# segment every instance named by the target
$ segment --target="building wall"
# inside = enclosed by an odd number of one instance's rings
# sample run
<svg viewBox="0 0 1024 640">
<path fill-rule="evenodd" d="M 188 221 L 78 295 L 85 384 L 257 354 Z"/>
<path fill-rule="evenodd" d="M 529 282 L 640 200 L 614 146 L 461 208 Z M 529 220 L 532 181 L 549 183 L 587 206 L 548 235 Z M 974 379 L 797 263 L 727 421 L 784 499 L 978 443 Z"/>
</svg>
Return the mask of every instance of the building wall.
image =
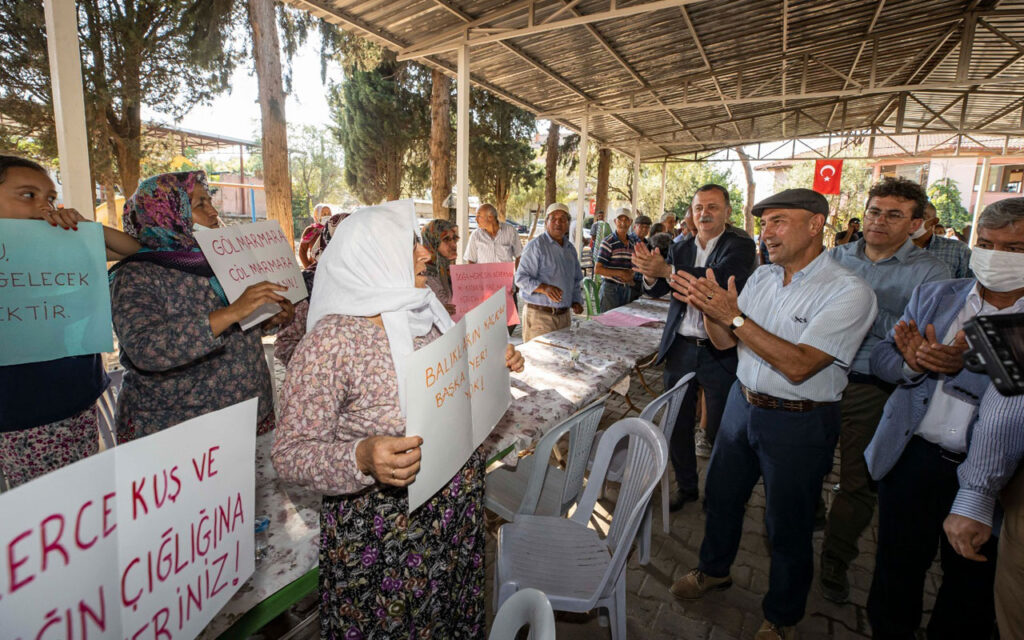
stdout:
<svg viewBox="0 0 1024 640">
<path fill-rule="evenodd" d="M 938 180 L 950 177 L 957 185 L 961 193 L 961 203 L 966 209 L 971 210 L 974 196 L 973 187 L 978 165 L 978 159 L 974 157 L 939 157 L 931 159 L 929 174 L 929 183 L 933 183 Z"/>
<path fill-rule="evenodd" d="M 266 199 L 263 189 L 257 189 L 253 190 L 236 187 L 214 185 L 218 191 L 212 197 L 214 206 L 222 216 L 238 217 L 243 216 L 251 219 L 252 212 L 250 191 L 254 191 L 255 195 L 256 215 L 257 220 L 267 218 Z M 238 184 L 240 180 L 239 174 L 223 173 L 211 178 L 211 182 L 218 182 Z M 263 185 L 262 179 L 249 176 L 245 176 L 245 184 Z"/>
</svg>

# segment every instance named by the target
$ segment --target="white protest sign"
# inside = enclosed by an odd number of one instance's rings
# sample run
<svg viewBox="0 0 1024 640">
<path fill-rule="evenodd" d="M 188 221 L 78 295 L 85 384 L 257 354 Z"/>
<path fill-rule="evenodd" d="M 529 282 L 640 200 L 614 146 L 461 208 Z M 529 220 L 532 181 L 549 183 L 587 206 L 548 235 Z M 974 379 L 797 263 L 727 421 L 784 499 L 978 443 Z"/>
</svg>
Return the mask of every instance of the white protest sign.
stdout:
<svg viewBox="0 0 1024 640">
<path fill-rule="evenodd" d="M 253 572 L 256 399 L 251 399 L 86 459 L 0 495 L 0 512 L 17 516 L 0 518 L 0 619 L 5 638 L 80 638 L 177 640 L 194 638 Z"/>
<path fill-rule="evenodd" d="M 506 410 L 510 402 L 509 375 L 504 361 L 507 342 L 505 291 L 500 288 L 441 337 L 413 353 L 408 359 L 406 379 L 407 436 L 419 435 L 423 438 L 421 465 L 415 481 L 408 487 L 410 512 L 422 505 L 449 482 L 488 434 Z"/>
<path fill-rule="evenodd" d="M 278 292 L 295 304 L 309 295 L 294 256 L 294 250 L 281 230 L 279 221 L 264 221 L 255 223 L 212 229 L 198 229 L 194 234 L 206 258 L 221 284 L 229 301 L 235 302 L 249 286 L 266 281 L 274 282 L 287 286 L 287 291 Z M 239 323 L 244 330 L 256 325 L 279 312 L 281 308 L 276 304 L 265 304 Z"/>
</svg>

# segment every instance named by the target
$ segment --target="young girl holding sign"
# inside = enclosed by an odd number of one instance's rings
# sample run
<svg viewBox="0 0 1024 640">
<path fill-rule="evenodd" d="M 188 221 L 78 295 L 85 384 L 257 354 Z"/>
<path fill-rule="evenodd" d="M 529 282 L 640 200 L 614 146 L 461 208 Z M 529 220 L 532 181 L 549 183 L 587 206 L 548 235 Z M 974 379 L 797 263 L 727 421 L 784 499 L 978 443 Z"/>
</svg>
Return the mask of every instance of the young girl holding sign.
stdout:
<svg viewBox="0 0 1024 640">
<path fill-rule="evenodd" d="M 61 358 L 49 361 L 0 366 L 0 470 L 12 487 L 98 452 L 98 439 L 96 401 L 109 383 L 99 353 Z M 74 209 L 57 209 L 54 204 L 57 197 L 56 187 L 44 168 L 35 162 L 14 156 L 0 154 L 0 218 L 46 221 L 53 226 L 76 231 L 78 222 L 87 220 Z M 103 227 L 107 259 L 119 259 L 138 251 L 139 244 L 129 236 L 115 229 Z"/>
<path fill-rule="evenodd" d="M 126 371 L 117 407 L 118 441 L 124 441 L 154 433 L 194 417 L 258 396 L 258 433 L 268 432 L 274 425 L 272 388 L 259 329 L 243 331 L 237 323 L 267 302 L 279 303 L 283 310 L 263 323 L 264 330 L 289 323 L 293 315 L 293 305 L 279 293 L 287 287 L 266 281 L 251 286 L 231 305 L 192 233 L 194 222 L 211 228 L 217 224 L 217 213 L 210 201 L 204 172 L 167 173 L 145 179 L 124 205 L 124 227 L 144 248 L 111 269 L 111 296 L 113 324 L 120 346 L 120 360 Z"/>
</svg>

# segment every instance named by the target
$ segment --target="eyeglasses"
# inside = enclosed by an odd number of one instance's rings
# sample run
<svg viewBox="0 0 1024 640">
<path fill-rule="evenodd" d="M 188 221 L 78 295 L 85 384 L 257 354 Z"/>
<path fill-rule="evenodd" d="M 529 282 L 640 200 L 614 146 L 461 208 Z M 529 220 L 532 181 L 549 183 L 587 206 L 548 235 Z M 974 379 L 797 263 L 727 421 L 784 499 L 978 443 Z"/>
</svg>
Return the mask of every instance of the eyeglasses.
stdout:
<svg viewBox="0 0 1024 640">
<path fill-rule="evenodd" d="M 907 218 L 904 214 L 895 212 L 883 212 L 877 209 L 870 209 L 865 212 L 864 219 L 877 220 L 883 217 L 887 222 L 894 223 Z"/>
</svg>

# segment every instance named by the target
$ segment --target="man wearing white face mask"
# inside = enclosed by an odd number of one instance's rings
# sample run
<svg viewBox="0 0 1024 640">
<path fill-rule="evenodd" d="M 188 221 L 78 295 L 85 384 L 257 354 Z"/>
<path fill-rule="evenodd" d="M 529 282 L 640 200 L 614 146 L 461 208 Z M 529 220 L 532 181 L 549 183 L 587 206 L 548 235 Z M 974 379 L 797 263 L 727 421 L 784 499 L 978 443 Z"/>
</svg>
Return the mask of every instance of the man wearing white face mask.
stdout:
<svg viewBox="0 0 1024 640">
<path fill-rule="evenodd" d="M 975 316 L 1024 312 L 1024 198 L 1012 198 L 989 205 L 978 218 L 978 243 L 971 255 L 971 267 L 977 278 L 923 284 L 915 290 L 898 325 L 871 353 L 871 373 L 898 386 L 887 403 L 884 415 L 865 454 L 871 476 L 878 481 L 879 525 L 876 564 L 868 604 L 868 613 L 875 638 L 910 638 L 920 623 L 925 575 L 939 547 L 943 577 L 928 628 L 930 637 L 991 637 L 994 612 L 992 592 L 996 560 L 996 543 L 990 538 L 969 534 L 972 552 L 986 561 L 968 559 L 959 554 L 943 534 L 943 521 L 957 499 L 957 511 L 969 510 L 981 525 L 987 516 L 973 508 L 986 506 L 969 493 L 957 496 L 970 465 L 961 467 L 971 449 L 980 401 L 989 385 L 989 377 L 963 369 L 963 355 L 967 348 L 962 326 Z M 989 457 L 1002 455 L 998 448 L 988 451 Z"/>
<path fill-rule="evenodd" d="M 917 246 L 925 250 L 948 266 L 953 278 L 970 278 L 974 276 L 969 267 L 971 252 L 966 243 L 958 241 L 955 237 L 951 239 L 935 233 L 939 226 L 938 214 L 934 206 L 929 202 L 926 206 L 924 212 L 924 223 L 909 236 Z"/>
</svg>

